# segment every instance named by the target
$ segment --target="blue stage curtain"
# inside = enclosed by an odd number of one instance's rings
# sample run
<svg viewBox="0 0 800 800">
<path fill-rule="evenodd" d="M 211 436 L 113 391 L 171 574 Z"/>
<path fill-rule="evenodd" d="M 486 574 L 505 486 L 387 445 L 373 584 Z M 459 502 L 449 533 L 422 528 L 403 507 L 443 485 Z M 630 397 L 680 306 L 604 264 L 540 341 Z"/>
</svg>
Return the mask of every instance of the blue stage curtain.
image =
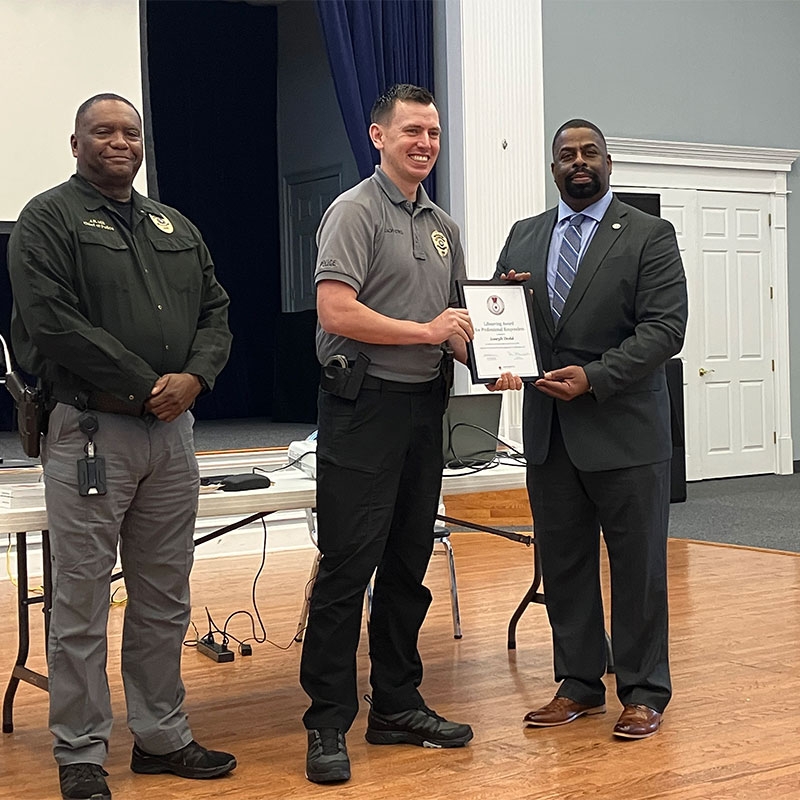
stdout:
<svg viewBox="0 0 800 800">
<path fill-rule="evenodd" d="M 368 136 L 369 116 L 373 103 L 384 90 L 396 83 L 410 83 L 433 90 L 433 0 L 317 0 L 317 6 L 338 100 L 359 173 L 362 179 L 372 174 L 379 157 Z M 430 197 L 436 196 L 432 174 L 424 183 Z"/>
<path fill-rule="evenodd" d="M 229 320 L 233 336 L 231 356 L 210 394 L 199 397 L 193 413 L 199 420 L 271 416 L 274 385 L 274 330 L 281 311 L 279 197 L 277 150 L 277 7 L 234 2 L 147 0 L 147 59 L 153 139 L 161 201 L 179 209 L 198 226 L 213 256 L 218 279 L 231 297 Z M 245 145 L 244 131 L 256 132 Z M 254 157 L 253 142 L 259 153 Z"/>
</svg>

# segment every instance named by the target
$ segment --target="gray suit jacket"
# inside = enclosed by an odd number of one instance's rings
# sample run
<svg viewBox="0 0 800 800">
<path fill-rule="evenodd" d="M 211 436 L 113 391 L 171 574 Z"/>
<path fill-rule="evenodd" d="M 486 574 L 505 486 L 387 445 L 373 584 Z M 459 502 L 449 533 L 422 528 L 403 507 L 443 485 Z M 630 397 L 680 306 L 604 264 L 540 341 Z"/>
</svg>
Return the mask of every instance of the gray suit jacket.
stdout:
<svg viewBox="0 0 800 800">
<path fill-rule="evenodd" d="M 687 301 L 685 277 L 673 227 L 669 222 L 644 213 L 614 198 L 584 255 L 558 325 L 554 325 L 547 292 L 546 269 L 550 241 L 557 218 L 557 209 L 514 223 L 498 261 L 496 277 L 511 270 L 532 273 L 526 285 L 533 290 L 533 313 L 544 371 L 574 364 L 584 367 L 593 391 L 566 402 L 548 397 L 529 383 L 525 387 L 523 432 L 527 462 L 541 465 L 548 453 L 553 414 L 557 412 L 565 445 L 575 467 L 585 471 L 608 470 L 653 463 L 671 458 L 670 413 L 664 362 L 681 349 L 687 318 Z"/>
</svg>

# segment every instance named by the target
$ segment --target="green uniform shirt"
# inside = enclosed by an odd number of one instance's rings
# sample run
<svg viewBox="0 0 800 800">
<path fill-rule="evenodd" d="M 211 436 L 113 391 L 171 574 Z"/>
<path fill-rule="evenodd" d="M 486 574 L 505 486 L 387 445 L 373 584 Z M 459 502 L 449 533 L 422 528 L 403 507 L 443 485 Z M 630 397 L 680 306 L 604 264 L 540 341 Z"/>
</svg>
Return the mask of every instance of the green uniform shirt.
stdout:
<svg viewBox="0 0 800 800">
<path fill-rule="evenodd" d="M 376 167 L 374 174 L 338 197 L 325 212 L 317 235 L 318 251 L 315 281 L 334 280 L 344 282 L 356 290 L 359 301 L 380 314 L 396 319 L 429 322 L 450 306 L 458 306 L 456 280 L 467 278 L 459 230 L 454 220 L 430 200 L 421 185 L 418 190 L 417 201 L 412 203 L 380 168 Z M 428 381 L 438 374 L 442 351 L 438 344 L 388 345 L 369 344 L 327 333 L 318 325 L 316 341 L 318 358 L 322 364 L 332 355 L 341 354 L 351 360 L 361 351 L 372 360 L 366 372 L 379 378 L 412 383 Z"/>
<path fill-rule="evenodd" d="M 155 381 L 163 374 L 187 372 L 199 376 L 210 389 L 228 359 L 231 337 L 227 322 L 228 296 L 216 280 L 212 260 L 197 228 L 177 211 L 132 191 L 132 230 L 115 213 L 113 204 L 79 175 L 31 200 L 22 212 L 9 240 L 8 265 L 14 297 L 11 331 L 15 357 L 23 369 L 66 392 L 100 390 L 139 404 L 148 399 Z"/>
</svg>

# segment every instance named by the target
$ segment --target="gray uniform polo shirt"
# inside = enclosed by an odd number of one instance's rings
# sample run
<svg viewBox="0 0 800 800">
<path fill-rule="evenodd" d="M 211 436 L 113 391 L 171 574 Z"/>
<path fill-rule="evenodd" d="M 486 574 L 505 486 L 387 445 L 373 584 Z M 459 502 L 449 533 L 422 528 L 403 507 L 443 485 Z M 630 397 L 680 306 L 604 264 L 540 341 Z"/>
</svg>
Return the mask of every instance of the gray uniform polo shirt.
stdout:
<svg viewBox="0 0 800 800">
<path fill-rule="evenodd" d="M 358 301 L 386 317 L 428 323 L 450 306 L 458 306 L 455 281 L 467 278 L 458 225 L 443 210 L 431 202 L 421 185 L 415 203 L 410 202 L 380 168 L 376 167 L 374 175 L 339 196 L 326 211 L 317 234 L 318 253 L 315 282 L 330 280 L 342 281 L 356 290 Z M 439 345 L 378 345 L 364 343 L 327 333 L 318 325 L 316 338 L 318 358 L 322 364 L 332 355 L 340 353 L 352 361 L 360 351 L 371 359 L 368 374 L 379 378 L 404 382 L 421 382 L 433 379 L 438 373 L 441 351 Z"/>
</svg>

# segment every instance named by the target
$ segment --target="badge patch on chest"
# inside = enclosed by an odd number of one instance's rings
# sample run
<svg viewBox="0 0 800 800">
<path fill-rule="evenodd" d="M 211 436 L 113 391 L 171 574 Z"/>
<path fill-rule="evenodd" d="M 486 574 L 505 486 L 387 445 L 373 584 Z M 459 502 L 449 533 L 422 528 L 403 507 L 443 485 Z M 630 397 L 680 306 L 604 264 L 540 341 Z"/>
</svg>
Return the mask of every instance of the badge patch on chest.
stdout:
<svg viewBox="0 0 800 800">
<path fill-rule="evenodd" d="M 173 233 L 174 229 L 173 225 L 169 219 L 165 216 L 152 213 L 148 213 L 148 216 L 156 227 L 163 232 L 167 234 Z"/>
<path fill-rule="evenodd" d="M 431 234 L 431 238 L 434 245 L 442 258 L 445 258 L 449 252 L 449 244 L 444 234 L 437 230 L 436 230 Z"/>
</svg>

